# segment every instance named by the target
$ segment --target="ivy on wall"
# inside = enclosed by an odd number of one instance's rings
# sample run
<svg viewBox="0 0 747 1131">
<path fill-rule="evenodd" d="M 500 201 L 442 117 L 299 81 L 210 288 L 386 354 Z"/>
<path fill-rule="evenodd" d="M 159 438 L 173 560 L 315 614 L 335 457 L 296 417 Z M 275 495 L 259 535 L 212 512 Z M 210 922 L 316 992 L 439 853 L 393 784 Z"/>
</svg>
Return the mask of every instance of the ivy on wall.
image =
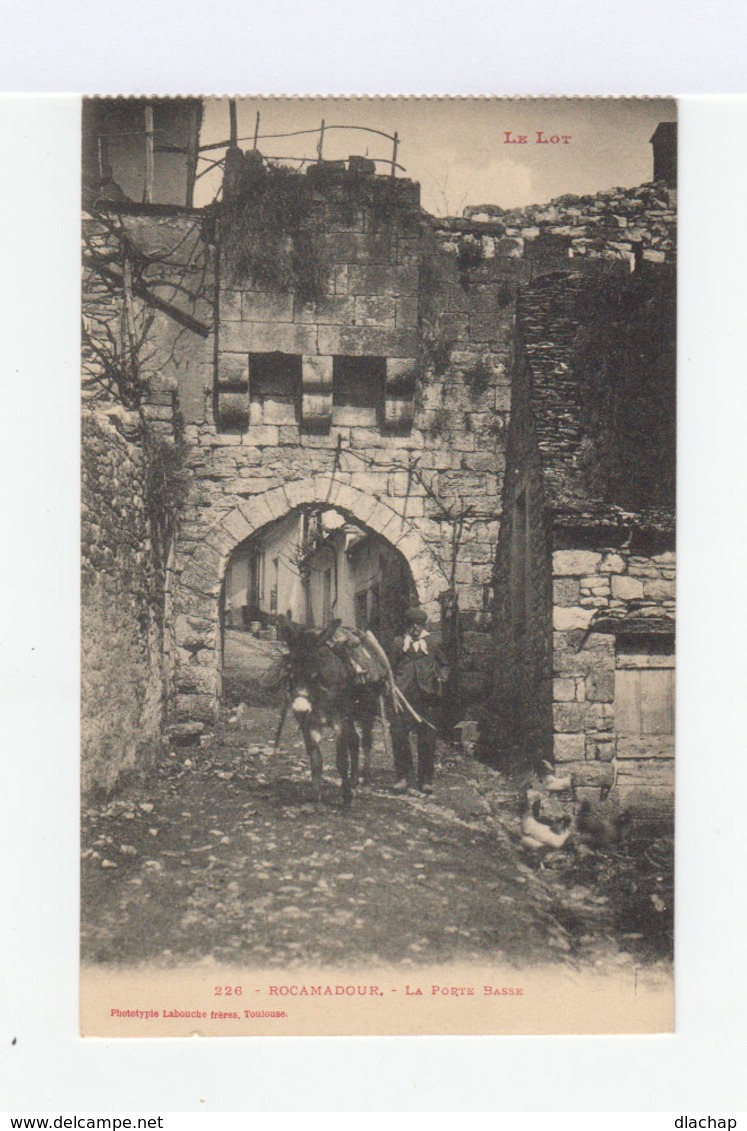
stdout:
<svg viewBox="0 0 747 1131">
<path fill-rule="evenodd" d="M 320 223 L 314 209 L 313 186 L 305 176 L 283 166 L 267 164 L 248 155 L 238 154 L 227 171 L 224 200 L 221 215 L 221 250 L 230 280 L 237 286 L 248 283 L 258 290 L 279 291 L 294 291 L 302 303 L 317 302 L 325 293 L 330 270 L 330 264 L 319 236 Z"/>
<path fill-rule="evenodd" d="M 582 421 L 586 434 L 578 460 L 588 489 L 603 501 L 636 508 L 675 506 L 676 427 L 676 277 L 673 269 L 654 273 L 637 272 L 625 280 L 610 277 L 585 290 L 578 302 L 577 316 L 580 325 L 573 356 L 573 366 L 578 380 Z"/>
</svg>

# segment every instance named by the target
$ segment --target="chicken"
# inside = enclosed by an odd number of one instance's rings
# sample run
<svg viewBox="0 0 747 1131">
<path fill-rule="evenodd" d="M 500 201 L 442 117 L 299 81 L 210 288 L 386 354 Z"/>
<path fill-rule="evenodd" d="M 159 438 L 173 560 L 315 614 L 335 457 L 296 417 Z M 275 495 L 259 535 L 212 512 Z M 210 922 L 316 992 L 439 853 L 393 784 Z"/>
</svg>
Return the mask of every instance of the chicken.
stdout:
<svg viewBox="0 0 747 1131">
<path fill-rule="evenodd" d="M 572 834 L 572 827 L 569 818 L 565 817 L 559 822 L 565 826 L 563 832 L 557 832 L 547 824 L 540 820 L 541 798 L 531 800 L 531 793 L 528 797 L 528 803 L 532 806 L 523 815 L 521 825 L 521 843 L 523 847 L 535 850 L 546 849 L 561 849 Z"/>
<path fill-rule="evenodd" d="M 573 789 L 574 781 L 573 775 L 568 775 L 564 777 L 560 777 L 555 774 L 553 765 L 543 759 L 543 766 L 547 769 L 547 774 L 542 780 L 542 787 L 549 792 L 560 792 Z"/>
<path fill-rule="evenodd" d="M 618 844 L 626 838 L 630 830 L 632 819 L 629 810 L 623 810 L 615 814 L 605 813 L 593 808 L 588 800 L 583 800 L 576 816 L 576 828 L 581 842 L 595 848 L 603 848 Z"/>
</svg>

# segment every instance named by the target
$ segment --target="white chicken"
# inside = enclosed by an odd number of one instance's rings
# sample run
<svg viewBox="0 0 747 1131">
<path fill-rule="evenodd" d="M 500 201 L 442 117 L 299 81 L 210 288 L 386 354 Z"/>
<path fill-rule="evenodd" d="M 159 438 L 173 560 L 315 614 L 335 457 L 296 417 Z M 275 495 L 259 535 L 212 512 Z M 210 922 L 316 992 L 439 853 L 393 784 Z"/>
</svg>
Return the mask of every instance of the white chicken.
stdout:
<svg viewBox="0 0 747 1131">
<path fill-rule="evenodd" d="M 549 792 L 562 792 L 566 790 L 572 790 L 574 785 L 574 780 L 573 775 L 567 775 L 562 777 L 555 774 L 555 767 L 544 759 L 542 763 L 547 771 L 546 775 L 542 780 L 542 788 Z"/>
<path fill-rule="evenodd" d="M 535 850 L 548 849 L 559 849 L 564 846 L 572 834 L 572 829 L 570 818 L 562 817 L 560 823 L 566 826 L 562 832 L 557 832 L 549 825 L 540 820 L 541 798 L 532 799 L 530 794 L 527 801 L 531 806 L 522 818 L 521 827 L 522 836 L 521 843 L 523 847 Z"/>
</svg>

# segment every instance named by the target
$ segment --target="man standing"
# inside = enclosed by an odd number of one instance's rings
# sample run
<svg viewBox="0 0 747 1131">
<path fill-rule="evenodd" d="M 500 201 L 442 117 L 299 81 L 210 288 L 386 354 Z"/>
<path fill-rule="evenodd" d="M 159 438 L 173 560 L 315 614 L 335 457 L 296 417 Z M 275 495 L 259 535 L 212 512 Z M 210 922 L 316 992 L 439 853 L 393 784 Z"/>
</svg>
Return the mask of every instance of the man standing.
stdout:
<svg viewBox="0 0 747 1131">
<path fill-rule="evenodd" d="M 409 735 L 411 730 L 415 731 L 417 743 L 417 786 L 423 793 L 433 793 L 436 740 L 435 726 L 438 717 L 442 687 L 448 678 L 448 669 L 438 638 L 427 629 L 427 615 L 421 607 L 409 607 L 405 613 L 405 633 L 395 638 L 392 651 L 392 665 L 396 682 L 402 692 L 414 709 L 425 721 L 418 723 L 406 709 L 394 714 L 392 722 L 392 738 L 396 780 L 394 790 L 403 791 L 413 782 L 413 763 Z"/>
</svg>

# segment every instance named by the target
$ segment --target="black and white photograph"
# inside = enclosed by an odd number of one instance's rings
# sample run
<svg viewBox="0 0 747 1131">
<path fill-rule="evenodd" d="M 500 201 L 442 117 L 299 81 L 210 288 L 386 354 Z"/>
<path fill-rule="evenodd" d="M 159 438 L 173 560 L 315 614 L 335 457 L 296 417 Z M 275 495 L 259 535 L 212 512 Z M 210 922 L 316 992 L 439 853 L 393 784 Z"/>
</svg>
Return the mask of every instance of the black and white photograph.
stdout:
<svg viewBox="0 0 747 1131">
<path fill-rule="evenodd" d="M 623 1033 L 671 1032 L 673 1026 L 675 703 L 677 104 L 672 98 L 526 99 L 87 97 L 82 110 L 81 1032 L 85 1036 Z"/>
</svg>

